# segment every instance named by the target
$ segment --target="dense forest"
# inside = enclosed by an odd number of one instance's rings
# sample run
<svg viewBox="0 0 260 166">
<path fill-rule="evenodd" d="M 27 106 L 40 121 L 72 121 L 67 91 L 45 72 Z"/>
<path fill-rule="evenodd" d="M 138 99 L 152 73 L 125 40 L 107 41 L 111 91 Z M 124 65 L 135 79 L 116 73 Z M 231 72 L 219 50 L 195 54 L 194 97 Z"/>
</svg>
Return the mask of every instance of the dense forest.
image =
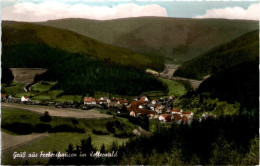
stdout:
<svg viewBox="0 0 260 166">
<path fill-rule="evenodd" d="M 200 56 L 189 61 L 183 64 L 173 75 L 178 76 L 189 78 L 196 79 L 202 79 L 204 76 L 211 75 L 218 72 L 223 71 L 228 68 L 237 65 L 246 61 L 254 60 L 258 60 L 259 52 L 258 50 L 259 46 L 259 30 L 250 32 L 235 39 L 228 43 L 219 46 L 205 53 Z"/>
<path fill-rule="evenodd" d="M 125 66 L 129 66 L 143 70 L 150 68 L 159 71 L 163 70 L 164 64 L 162 57 L 148 54 L 142 54 L 122 48 L 117 47 L 107 44 L 101 42 L 68 30 L 55 28 L 31 23 L 14 22 L 8 21 L 4 21 L 2 24 L 2 39 L 3 46 L 15 46 L 19 45 L 22 46 L 25 44 L 37 44 L 41 45 L 44 44 L 49 47 L 58 49 L 72 54 L 77 53 L 91 57 L 101 60 L 106 60 L 121 65 Z M 34 54 L 39 52 L 29 52 L 27 60 L 30 61 L 30 60 Z M 17 61 L 18 59 L 12 59 Z"/>
<path fill-rule="evenodd" d="M 199 88 L 197 92 L 209 92 L 212 98 L 218 98 L 223 101 L 227 101 L 231 103 L 236 103 L 236 102 L 240 103 L 241 107 L 249 109 L 253 109 L 258 110 L 259 100 L 258 98 L 259 94 L 259 60 L 253 61 L 248 61 L 227 69 L 224 71 L 217 73 L 213 75 L 202 83 Z"/>
<path fill-rule="evenodd" d="M 167 91 L 167 87 L 163 85 L 160 81 L 138 69 L 131 67 L 118 65 L 111 62 L 110 63 L 108 58 L 103 61 L 80 54 L 73 54 L 54 48 L 52 48 L 44 44 L 28 44 L 18 45 L 3 46 L 2 63 L 4 79 L 11 78 L 10 74 L 10 72 L 6 69 L 14 67 L 18 68 L 23 67 L 28 68 L 39 67 L 48 69 L 48 71 L 42 75 L 37 77 L 38 80 L 45 80 L 58 81 L 57 85 L 54 88 L 63 90 L 65 94 L 93 95 L 95 91 L 107 92 L 115 94 L 128 95 L 138 95 L 145 91 L 160 90 Z"/>
</svg>

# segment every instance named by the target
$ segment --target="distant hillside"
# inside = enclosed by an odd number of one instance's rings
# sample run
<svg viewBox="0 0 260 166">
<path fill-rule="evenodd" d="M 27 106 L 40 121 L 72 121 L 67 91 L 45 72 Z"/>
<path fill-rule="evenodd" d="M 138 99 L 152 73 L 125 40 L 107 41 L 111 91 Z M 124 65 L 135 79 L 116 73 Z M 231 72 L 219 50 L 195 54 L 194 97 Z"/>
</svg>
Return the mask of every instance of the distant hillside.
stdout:
<svg viewBox="0 0 260 166">
<path fill-rule="evenodd" d="M 251 31 L 258 29 L 258 22 L 254 21 L 213 19 L 188 19 L 174 18 L 152 17 L 141 17 L 137 18 L 129 18 L 103 21 L 80 19 L 65 19 L 48 21 L 39 23 L 40 24 L 67 29 L 103 42 L 117 46 L 130 49 L 136 51 L 157 55 L 163 56 L 167 62 L 180 63 L 190 60 L 210 49 L 224 43 L 228 42 L 237 37 Z"/>
<path fill-rule="evenodd" d="M 23 44 L 5 45 L 3 42 L 1 61 L 2 59 L 2 82 L 8 83 L 14 78 L 8 69 L 9 68 L 26 68 L 39 67 L 48 69 L 47 72 L 36 77 L 37 81 L 41 80 L 52 81 L 58 81 L 54 88 L 55 89 L 61 90 L 66 94 L 86 95 L 93 96 L 95 92 L 104 92 L 112 94 L 126 95 L 131 96 L 139 95 L 143 92 L 160 90 L 167 91 L 167 87 L 163 85 L 160 81 L 140 70 L 134 68 L 106 62 L 77 53 L 77 54 L 68 53 L 57 48 L 52 48 L 46 44 L 36 43 L 33 44 L 29 43 Z"/>
<path fill-rule="evenodd" d="M 244 62 L 254 60 L 258 61 L 259 55 L 259 31 L 253 31 L 239 37 L 235 39 L 228 43 L 219 46 L 194 59 L 183 64 L 173 75 L 178 76 L 185 77 L 195 79 L 201 79 L 207 75 L 212 75 L 218 72 L 222 71 L 226 69 Z"/>
<path fill-rule="evenodd" d="M 200 86 L 198 90 L 200 92 L 210 92 L 211 96 L 219 98 L 221 100 L 227 101 L 233 103 L 237 102 L 241 104 L 241 106 L 247 108 L 250 112 L 252 108 L 257 114 L 259 107 L 259 67 L 259 63 L 258 59 L 253 61 L 247 61 L 237 65 L 229 68 L 214 75 L 203 82 Z"/>
<path fill-rule="evenodd" d="M 56 48 L 69 53 L 78 53 L 92 57 L 102 60 L 106 62 L 110 62 L 115 63 L 126 66 L 131 66 L 136 68 L 141 69 L 151 68 L 157 70 L 162 70 L 164 66 L 163 65 L 163 60 L 159 57 L 135 53 L 135 52 L 109 45 L 95 40 L 68 30 L 61 29 L 30 23 L 25 23 L 2 21 L 2 39 L 3 47 L 8 46 L 14 45 L 33 44 L 46 44 L 52 48 Z"/>
</svg>

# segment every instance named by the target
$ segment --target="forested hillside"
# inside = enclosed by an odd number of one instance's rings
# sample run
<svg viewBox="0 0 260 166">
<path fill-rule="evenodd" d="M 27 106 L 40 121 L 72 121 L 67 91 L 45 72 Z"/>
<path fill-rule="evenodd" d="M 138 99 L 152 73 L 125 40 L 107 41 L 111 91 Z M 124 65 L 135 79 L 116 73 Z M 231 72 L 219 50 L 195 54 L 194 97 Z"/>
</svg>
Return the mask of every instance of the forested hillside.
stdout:
<svg viewBox="0 0 260 166">
<path fill-rule="evenodd" d="M 118 64 L 126 66 L 131 66 L 136 68 L 141 69 L 151 68 L 155 70 L 163 70 L 164 64 L 162 58 L 150 55 L 140 54 L 126 49 L 120 48 L 106 44 L 68 30 L 60 29 L 36 24 L 32 23 L 25 23 L 15 22 L 3 21 L 2 26 L 2 40 L 3 46 L 17 45 L 30 44 L 44 44 L 52 48 L 56 48 L 69 53 L 78 53 L 101 60 Z M 29 53 L 28 56 L 32 56 Z"/>
<path fill-rule="evenodd" d="M 259 56 L 259 31 L 257 30 L 243 35 L 236 39 L 228 43 L 219 46 L 194 59 L 183 64 L 173 75 L 178 76 L 189 78 L 196 79 L 201 79 L 207 75 L 212 75 L 218 72 L 223 71 L 228 68 L 235 66 L 244 62 L 258 60 Z"/>
<path fill-rule="evenodd" d="M 67 29 L 103 42 L 109 44 L 129 49 L 134 51 L 138 51 L 159 57 L 163 56 L 165 61 L 168 63 L 182 63 L 188 60 L 190 60 L 200 55 L 206 51 L 219 45 L 230 41 L 248 32 L 258 29 L 258 21 L 238 20 L 212 19 L 197 19 L 177 18 L 155 17 L 140 17 L 136 18 L 129 18 L 101 21 L 97 20 L 79 19 L 76 18 L 70 19 L 52 20 L 38 23 L 54 27 Z"/>
<path fill-rule="evenodd" d="M 211 97 L 218 98 L 222 100 L 227 101 L 233 103 L 238 102 L 242 107 L 246 108 L 249 112 L 253 109 L 258 112 L 258 108 L 259 100 L 258 98 L 259 94 L 259 60 L 254 60 L 256 61 L 251 61 L 245 62 L 215 74 L 203 82 L 200 86 L 198 90 L 200 92 L 210 92 Z"/>
<path fill-rule="evenodd" d="M 46 73 L 36 79 L 58 81 L 57 85 L 54 88 L 63 90 L 65 94 L 93 95 L 93 93 L 97 91 L 106 92 L 123 95 L 138 95 L 145 91 L 156 90 L 167 90 L 167 88 L 159 81 L 153 77 L 148 75 L 142 71 L 131 67 L 123 66 L 95 59 L 84 55 L 67 53 L 56 48 L 52 48 L 44 44 L 21 44 L 17 45 L 3 45 L 2 59 L 3 77 L 7 80 L 11 78 L 9 68 L 13 67 L 26 68 L 39 67 L 49 69 Z"/>
</svg>

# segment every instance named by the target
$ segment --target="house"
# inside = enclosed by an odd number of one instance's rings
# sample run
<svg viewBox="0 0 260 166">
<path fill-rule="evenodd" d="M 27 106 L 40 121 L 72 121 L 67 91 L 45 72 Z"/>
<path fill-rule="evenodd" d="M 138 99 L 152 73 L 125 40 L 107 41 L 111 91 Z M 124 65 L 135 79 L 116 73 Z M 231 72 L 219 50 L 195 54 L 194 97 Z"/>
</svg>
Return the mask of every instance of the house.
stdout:
<svg viewBox="0 0 260 166">
<path fill-rule="evenodd" d="M 29 99 L 27 95 L 25 95 L 21 97 L 21 100 L 22 102 L 29 101 Z"/>
<path fill-rule="evenodd" d="M 87 105 L 93 104 L 93 105 L 97 104 L 96 99 L 95 99 L 91 97 L 84 97 L 84 104 L 88 104 Z"/>
<path fill-rule="evenodd" d="M 174 123 L 179 124 L 181 124 L 183 120 L 182 116 L 179 114 L 173 114 L 173 119 Z"/>
<path fill-rule="evenodd" d="M 128 101 L 125 99 L 119 99 L 117 103 L 118 104 L 122 104 L 126 106 L 127 104 L 128 106 Z"/>
<path fill-rule="evenodd" d="M 107 104 L 107 100 L 97 99 L 96 98 L 96 103 L 99 104 Z"/>
<path fill-rule="evenodd" d="M 163 114 L 159 116 L 159 121 L 164 122 L 162 123 L 169 122 L 172 120 L 172 115 L 170 114 Z"/>
<path fill-rule="evenodd" d="M 146 101 L 150 102 L 149 101 L 147 97 L 145 96 L 144 96 L 140 98 L 140 101 L 144 102 L 148 102 Z"/>
<path fill-rule="evenodd" d="M 144 107 L 141 105 L 138 106 L 139 109 L 143 109 Z"/>
<path fill-rule="evenodd" d="M 174 100 L 176 98 L 174 96 L 170 96 L 169 98 L 170 100 Z"/>
<path fill-rule="evenodd" d="M 154 108 L 156 113 L 158 114 L 162 114 L 163 112 L 164 106 L 158 103 L 156 104 L 155 104 Z"/>
<path fill-rule="evenodd" d="M 156 105 L 151 103 L 146 106 L 151 110 L 154 111 L 154 106 Z"/>
<path fill-rule="evenodd" d="M 194 113 L 192 112 L 183 112 L 180 114 L 184 117 L 189 118 L 187 119 L 193 118 Z"/>
<path fill-rule="evenodd" d="M 152 100 L 151 104 L 156 104 L 158 100 L 157 99 L 153 99 L 155 100 Z"/>
<path fill-rule="evenodd" d="M 7 98 L 7 94 L 1 94 L 1 100 L 6 100 Z"/>
<path fill-rule="evenodd" d="M 146 117 L 144 116 L 148 117 L 152 117 L 151 116 L 152 113 L 154 116 L 154 112 L 146 109 L 144 108 L 140 109 L 131 109 L 130 112 L 130 116 L 134 116 L 135 117 L 139 116 Z"/>
<path fill-rule="evenodd" d="M 108 103 L 108 107 L 116 107 L 118 105 L 116 101 L 111 101 Z"/>
<path fill-rule="evenodd" d="M 130 110 L 134 109 L 138 109 L 141 104 L 142 106 L 143 102 L 139 101 L 131 101 L 129 105 L 128 104 L 127 109 L 132 109 Z M 140 108 L 141 109 L 143 106 L 140 107 Z"/>
<path fill-rule="evenodd" d="M 172 108 L 172 114 L 177 114 L 181 115 L 183 111 L 182 109 L 174 108 Z"/>
</svg>

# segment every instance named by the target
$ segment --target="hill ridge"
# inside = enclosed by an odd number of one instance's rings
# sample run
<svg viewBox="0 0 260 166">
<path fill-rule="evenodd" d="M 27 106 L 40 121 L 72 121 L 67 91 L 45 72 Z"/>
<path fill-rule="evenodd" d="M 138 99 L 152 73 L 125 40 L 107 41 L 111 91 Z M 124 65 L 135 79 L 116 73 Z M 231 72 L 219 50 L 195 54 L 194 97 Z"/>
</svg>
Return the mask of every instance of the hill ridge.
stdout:
<svg viewBox="0 0 260 166">
<path fill-rule="evenodd" d="M 109 20 L 102 20 L 80 19 L 75 18 L 67 19 L 54 20 L 43 22 L 37 22 L 40 24 L 67 29 L 74 31 L 97 40 L 123 48 L 126 48 L 131 50 L 149 54 L 163 56 L 166 61 L 173 63 L 182 63 L 191 59 L 218 45 L 232 40 L 241 35 L 253 30 L 258 29 L 258 22 L 249 20 L 239 20 L 217 19 L 198 19 L 180 18 L 158 17 L 132 17 L 130 18 L 125 18 Z M 188 43 L 184 43 L 187 39 Z"/>
</svg>

